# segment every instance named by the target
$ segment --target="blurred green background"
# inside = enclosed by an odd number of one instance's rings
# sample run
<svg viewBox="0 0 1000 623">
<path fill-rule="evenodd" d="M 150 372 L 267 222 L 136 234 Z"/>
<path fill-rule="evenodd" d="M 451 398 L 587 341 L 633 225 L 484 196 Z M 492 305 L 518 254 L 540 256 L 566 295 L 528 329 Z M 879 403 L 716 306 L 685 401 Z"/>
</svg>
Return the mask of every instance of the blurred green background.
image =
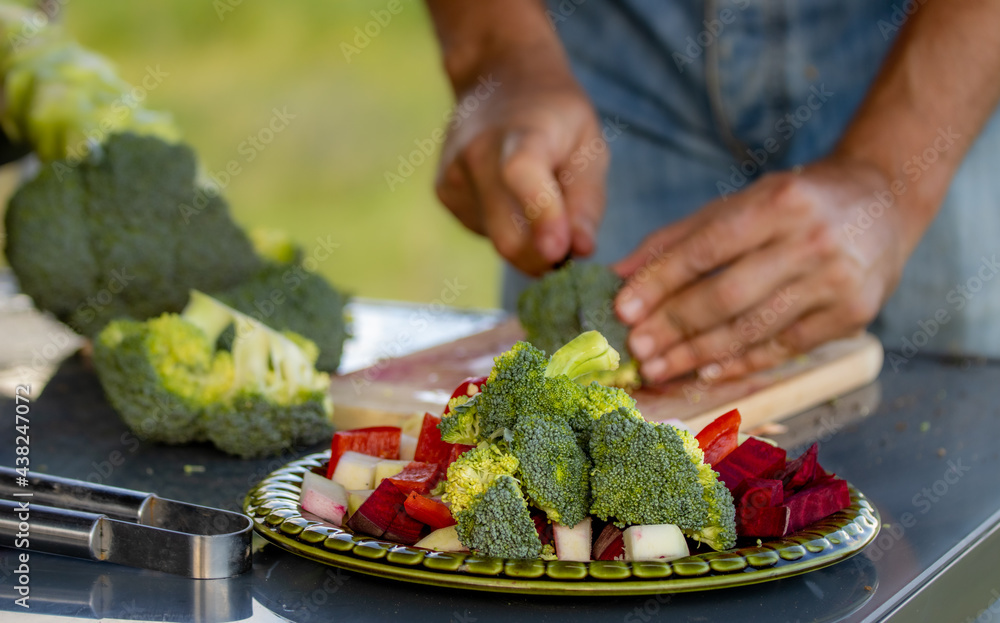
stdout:
<svg viewBox="0 0 1000 623">
<path fill-rule="evenodd" d="M 419 0 L 399 0 L 402 10 L 381 26 L 370 12 L 384 12 L 390 0 L 319 1 L 253 3 L 241 0 L 146 0 L 126 3 L 107 0 L 61 0 L 60 18 L 80 43 L 113 59 L 125 80 L 137 86 L 153 67 L 167 74 L 144 103 L 146 108 L 171 111 L 208 171 L 222 171 L 232 159 L 240 163 L 241 170 L 224 191 L 240 224 L 284 229 L 311 251 L 318 236 L 341 245 L 318 269 L 340 287 L 360 296 L 430 302 L 439 298 L 449 281 L 465 287 L 454 304 L 461 307 L 489 307 L 498 304 L 500 263 L 489 242 L 464 230 L 438 202 L 432 190 L 438 149 L 392 190 L 384 177 L 437 129 L 445 127 L 451 99 L 425 7 Z M 243 142 L 267 126 L 276 107 L 296 116 L 260 151 Z M 378 33 L 363 47 L 357 46 L 358 29 Z M 4 190 L 9 192 L 17 173 L 7 170 L 2 175 Z M 346 59 L 343 43 L 353 46 L 359 51 Z"/>
</svg>

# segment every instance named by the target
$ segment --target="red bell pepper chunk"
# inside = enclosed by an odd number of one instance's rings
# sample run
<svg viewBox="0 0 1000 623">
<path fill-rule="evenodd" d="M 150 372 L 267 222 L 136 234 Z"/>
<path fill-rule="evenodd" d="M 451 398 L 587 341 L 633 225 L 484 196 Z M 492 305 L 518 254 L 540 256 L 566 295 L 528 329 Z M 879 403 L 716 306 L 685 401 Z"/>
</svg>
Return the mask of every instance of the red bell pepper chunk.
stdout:
<svg viewBox="0 0 1000 623">
<path fill-rule="evenodd" d="M 349 450 L 372 456 L 388 459 L 398 459 L 401 436 L 401 431 L 400 427 L 384 426 L 356 429 L 336 432 L 333 436 L 331 444 L 331 456 L 327 472 L 327 478 L 331 478 L 342 455 Z"/>
<path fill-rule="evenodd" d="M 411 491 L 404 502 L 404 508 L 407 514 L 414 519 L 423 523 L 435 530 L 457 524 L 447 505 L 424 496 L 415 491 Z"/>
<path fill-rule="evenodd" d="M 705 462 L 710 465 L 715 465 L 738 446 L 738 434 L 742 416 L 736 408 L 716 418 L 695 436 L 705 455 Z"/>
<path fill-rule="evenodd" d="M 462 381 L 454 391 L 449 400 L 449 404 L 446 405 L 443 413 L 446 415 L 450 412 L 450 404 L 451 400 L 461 396 L 466 396 L 470 397 L 480 393 L 482 386 L 486 381 L 488 377 L 481 376 L 479 377 L 469 377 Z"/>
<path fill-rule="evenodd" d="M 440 478 L 440 464 L 411 461 L 401 472 L 389 478 L 404 494 L 413 491 L 420 493 L 429 493 Z"/>
<path fill-rule="evenodd" d="M 414 456 L 414 460 L 431 463 L 443 463 L 449 458 L 453 444 L 443 441 L 438 425 L 442 419 L 429 413 L 425 413 Z"/>
</svg>

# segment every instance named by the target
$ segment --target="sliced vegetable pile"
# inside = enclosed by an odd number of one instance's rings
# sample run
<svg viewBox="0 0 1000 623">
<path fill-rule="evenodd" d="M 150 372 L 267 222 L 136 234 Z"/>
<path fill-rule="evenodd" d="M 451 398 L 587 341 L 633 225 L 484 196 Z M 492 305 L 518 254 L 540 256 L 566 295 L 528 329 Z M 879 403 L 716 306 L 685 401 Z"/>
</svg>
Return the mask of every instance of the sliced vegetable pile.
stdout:
<svg viewBox="0 0 1000 623">
<path fill-rule="evenodd" d="M 624 390 L 575 381 L 598 370 L 613 370 L 619 357 L 597 331 L 580 335 L 548 358 L 529 344 L 519 343 L 496 359 L 490 376 L 466 380 L 455 390 L 441 418 L 426 413 L 414 429 L 416 436 L 405 434 L 400 427 L 383 426 L 336 432 L 326 475 L 306 473 L 300 504 L 305 511 L 357 533 L 440 551 L 470 551 L 505 558 L 557 558 L 561 560 L 671 560 L 689 555 L 691 540 L 721 551 L 735 546 L 737 537 L 781 537 L 850 504 L 846 483 L 826 473 L 816 462 L 816 445 L 794 461 L 786 462 L 784 450 L 752 437 L 740 444 L 740 414 L 734 410 L 719 417 L 696 436 L 671 425 L 645 422 Z"/>
</svg>

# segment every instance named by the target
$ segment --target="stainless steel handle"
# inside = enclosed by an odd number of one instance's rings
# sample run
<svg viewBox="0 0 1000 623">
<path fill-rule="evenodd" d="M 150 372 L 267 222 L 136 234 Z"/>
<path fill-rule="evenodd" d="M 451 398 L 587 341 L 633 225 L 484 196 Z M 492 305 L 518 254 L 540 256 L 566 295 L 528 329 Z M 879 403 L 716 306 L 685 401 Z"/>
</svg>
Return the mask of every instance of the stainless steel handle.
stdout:
<svg viewBox="0 0 1000 623">
<path fill-rule="evenodd" d="M 98 514 L 37 505 L 29 498 L 25 498 L 28 510 L 19 502 L 8 500 L 0 500 L 0 545 L 21 549 L 28 549 L 83 558 L 93 559 L 94 544 L 98 533 L 98 526 L 102 516 Z"/>
<path fill-rule="evenodd" d="M 111 518 L 134 522 L 139 521 L 144 506 L 152 495 L 127 489 L 95 484 L 31 472 L 27 475 L 28 485 L 24 487 L 16 486 L 16 479 L 22 476 L 10 467 L 0 467 L 0 498 L 13 500 L 16 493 L 29 492 L 33 495 L 29 499 L 34 504 L 101 514 Z"/>
<path fill-rule="evenodd" d="M 252 521 L 242 514 L 161 498 L 152 494 L 33 473 L 24 476 L 10 468 L 0 467 L 0 545 L 148 568 L 200 579 L 232 577 L 249 569 L 251 565 L 250 549 Z M 17 486 L 19 478 L 28 478 L 27 487 Z"/>
</svg>

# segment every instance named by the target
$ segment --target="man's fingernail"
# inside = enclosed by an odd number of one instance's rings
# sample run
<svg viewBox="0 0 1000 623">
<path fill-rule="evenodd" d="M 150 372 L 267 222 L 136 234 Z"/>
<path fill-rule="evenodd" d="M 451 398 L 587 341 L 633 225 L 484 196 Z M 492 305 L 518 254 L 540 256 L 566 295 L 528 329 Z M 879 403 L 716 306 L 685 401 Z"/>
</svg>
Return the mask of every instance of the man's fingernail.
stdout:
<svg viewBox="0 0 1000 623">
<path fill-rule="evenodd" d="M 646 358 L 653 354 L 655 347 L 655 343 L 652 337 L 648 335 L 633 336 L 629 341 L 629 349 L 634 357 L 641 360 Z"/>
<path fill-rule="evenodd" d="M 717 363 L 711 363 L 699 369 L 697 373 L 699 378 L 705 380 L 714 380 L 720 377 L 723 371 L 722 367 Z"/>
<path fill-rule="evenodd" d="M 555 236 L 549 235 L 541 237 L 538 243 L 540 253 L 545 259 L 553 262 L 561 260 L 566 255 L 566 251 L 556 238 Z"/>
<path fill-rule="evenodd" d="M 643 306 L 642 300 L 634 296 L 627 299 L 618 305 L 618 313 L 622 320 L 627 323 L 632 323 L 638 320 L 642 312 Z"/>
<path fill-rule="evenodd" d="M 578 218 L 575 222 L 576 228 L 579 232 L 592 239 L 595 237 L 596 231 L 596 225 L 590 219 L 584 218 Z"/>
<path fill-rule="evenodd" d="M 642 374 L 650 379 L 657 380 L 663 377 L 667 371 L 668 368 L 666 360 L 661 358 L 657 358 L 643 365 L 641 369 Z"/>
</svg>

